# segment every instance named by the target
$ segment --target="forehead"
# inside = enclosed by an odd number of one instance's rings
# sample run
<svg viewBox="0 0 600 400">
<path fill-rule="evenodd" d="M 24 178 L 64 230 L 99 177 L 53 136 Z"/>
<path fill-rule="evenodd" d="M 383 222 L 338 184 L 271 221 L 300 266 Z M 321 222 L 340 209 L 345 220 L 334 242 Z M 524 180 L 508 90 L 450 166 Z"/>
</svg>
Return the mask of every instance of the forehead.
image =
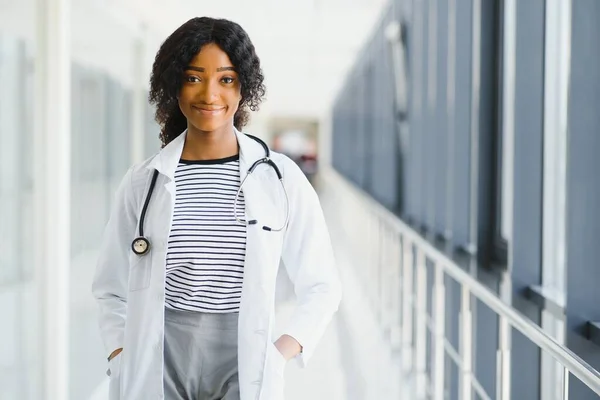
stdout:
<svg viewBox="0 0 600 400">
<path fill-rule="evenodd" d="M 219 46 L 213 43 L 211 43 L 203 46 L 199 52 L 194 56 L 190 63 L 191 66 L 206 68 L 208 70 L 216 69 L 222 67 L 230 67 L 234 66 L 226 52 L 222 50 Z"/>
</svg>

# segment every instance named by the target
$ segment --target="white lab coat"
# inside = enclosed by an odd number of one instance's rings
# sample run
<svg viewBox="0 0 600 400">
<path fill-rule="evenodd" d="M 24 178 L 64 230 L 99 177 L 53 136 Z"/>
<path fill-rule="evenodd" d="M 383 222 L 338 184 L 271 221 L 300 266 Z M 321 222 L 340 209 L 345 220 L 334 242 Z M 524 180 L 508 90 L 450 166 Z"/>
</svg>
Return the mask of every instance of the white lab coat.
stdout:
<svg viewBox="0 0 600 400">
<path fill-rule="evenodd" d="M 303 353 L 296 358 L 302 367 L 306 365 L 339 304 L 341 297 L 341 286 L 335 265 L 328 232 L 317 195 L 297 165 L 287 157 L 273 152 L 271 157 L 282 172 L 290 203 L 290 219 L 287 229 L 280 233 L 263 231 L 262 226 L 279 227 L 285 218 L 285 199 L 274 170 L 263 163 L 248 178 L 243 189 L 247 220 L 257 219 L 259 224 L 248 226 L 244 278 L 239 312 L 238 345 L 238 371 L 241 400 L 283 400 L 283 378 L 284 360 L 273 344 L 274 302 L 277 270 L 282 260 L 294 285 L 297 301 L 295 311 L 284 333 L 294 337 L 303 347 Z M 163 354 L 165 279 L 165 261 L 175 195 L 174 173 L 181 156 L 186 136 L 185 131 L 152 158 L 131 168 L 124 177 L 116 195 L 115 205 L 105 231 L 92 290 L 100 309 L 100 327 L 107 354 L 122 346 L 123 352 L 109 363 L 111 399 L 136 400 L 163 399 Z M 138 236 L 138 222 L 154 168 L 159 174 L 144 222 L 144 233 L 151 243 L 151 251 L 144 256 L 136 256 L 131 249 L 132 239 Z M 236 130 L 240 151 L 241 180 L 252 164 L 265 155 L 260 144 Z"/>
</svg>

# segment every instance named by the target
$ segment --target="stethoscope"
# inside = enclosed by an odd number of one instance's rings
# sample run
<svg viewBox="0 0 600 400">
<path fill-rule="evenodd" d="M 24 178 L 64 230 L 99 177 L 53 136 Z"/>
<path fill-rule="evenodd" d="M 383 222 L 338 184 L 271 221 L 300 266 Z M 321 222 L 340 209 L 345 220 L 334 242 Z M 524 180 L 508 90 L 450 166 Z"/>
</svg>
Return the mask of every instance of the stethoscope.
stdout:
<svg viewBox="0 0 600 400">
<path fill-rule="evenodd" d="M 234 217 L 238 223 L 248 226 L 258 224 L 257 220 L 244 221 L 238 217 L 238 201 L 244 185 L 249 176 L 253 173 L 257 166 L 261 164 L 267 164 L 273 168 L 279 180 L 285 196 L 286 206 L 286 214 L 284 223 L 278 228 L 272 228 L 268 226 L 263 226 L 262 229 L 266 231 L 276 232 L 280 232 L 287 226 L 289 219 L 289 199 L 283 181 L 283 177 L 277 165 L 270 157 L 271 153 L 267 144 L 260 139 L 247 133 L 246 135 L 259 143 L 263 148 L 266 156 L 253 163 L 240 185 L 235 197 L 233 206 L 234 210 Z M 132 241 L 131 247 L 135 255 L 142 256 L 148 253 L 150 249 L 150 243 L 147 237 L 144 236 L 144 223 L 150 200 L 154 190 L 158 175 L 158 170 L 155 169 L 153 175 L 149 189 L 145 199 L 140 218 L 138 230 L 139 236 Z"/>
</svg>

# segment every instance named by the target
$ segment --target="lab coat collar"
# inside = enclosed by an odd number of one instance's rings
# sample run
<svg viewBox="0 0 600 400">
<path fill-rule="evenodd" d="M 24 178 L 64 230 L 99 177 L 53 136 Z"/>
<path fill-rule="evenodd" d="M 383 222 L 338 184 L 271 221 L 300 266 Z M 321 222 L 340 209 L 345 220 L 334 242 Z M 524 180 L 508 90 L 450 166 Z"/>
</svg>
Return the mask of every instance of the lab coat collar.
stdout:
<svg viewBox="0 0 600 400">
<path fill-rule="evenodd" d="M 182 153 L 187 133 L 187 129 L 179 135 L 165 146 L 159 153 L 155 155 L 147 167 L 150 171 L 155 169 L 160 173 L 166 176 L 171 180 L 174 180 L 174 174 Z"/>
<path fill-rule="evenodd" d="M 156 169 L 162 174 L 166 176 L 172 181 L 174 180 L 174 174 L 181 157 L 187 133 L 187 129 L 174 139 L 157 154 L 146 167 L 151 170 Z M 242 181 L 245 178 L 247 171 L 252 164 L 259 159 L 265 156 L 263 147 L 257 142 L 238 130 L 234 127 L 235 132 L 240 150 L 240 177 Z"/>
</svg>

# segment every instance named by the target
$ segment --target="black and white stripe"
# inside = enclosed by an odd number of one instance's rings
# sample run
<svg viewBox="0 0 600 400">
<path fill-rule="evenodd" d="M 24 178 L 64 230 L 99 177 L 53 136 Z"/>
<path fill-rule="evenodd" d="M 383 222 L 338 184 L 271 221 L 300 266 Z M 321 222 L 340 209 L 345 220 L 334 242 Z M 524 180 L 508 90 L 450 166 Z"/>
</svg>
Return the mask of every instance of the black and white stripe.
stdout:
<svg viewBox="0 0 600 400">
<path fill-rule="evenodd" d="M 192 311 L 219 313 L 238 312 L 241 294 L 246 246 L 246 227 L 235 220 L 233 210 L 233 202 L 240 185 L 239 155 L 223 159 L 204 161 L 180 161 L 175 173 L 176 197 L 171 231 L 168 246 L 166 268 L 166 305 L 171 308 Z M 242 193 L 238 201 L 238 215 L 243 217 L 245 204 Z"/>
</svg>

